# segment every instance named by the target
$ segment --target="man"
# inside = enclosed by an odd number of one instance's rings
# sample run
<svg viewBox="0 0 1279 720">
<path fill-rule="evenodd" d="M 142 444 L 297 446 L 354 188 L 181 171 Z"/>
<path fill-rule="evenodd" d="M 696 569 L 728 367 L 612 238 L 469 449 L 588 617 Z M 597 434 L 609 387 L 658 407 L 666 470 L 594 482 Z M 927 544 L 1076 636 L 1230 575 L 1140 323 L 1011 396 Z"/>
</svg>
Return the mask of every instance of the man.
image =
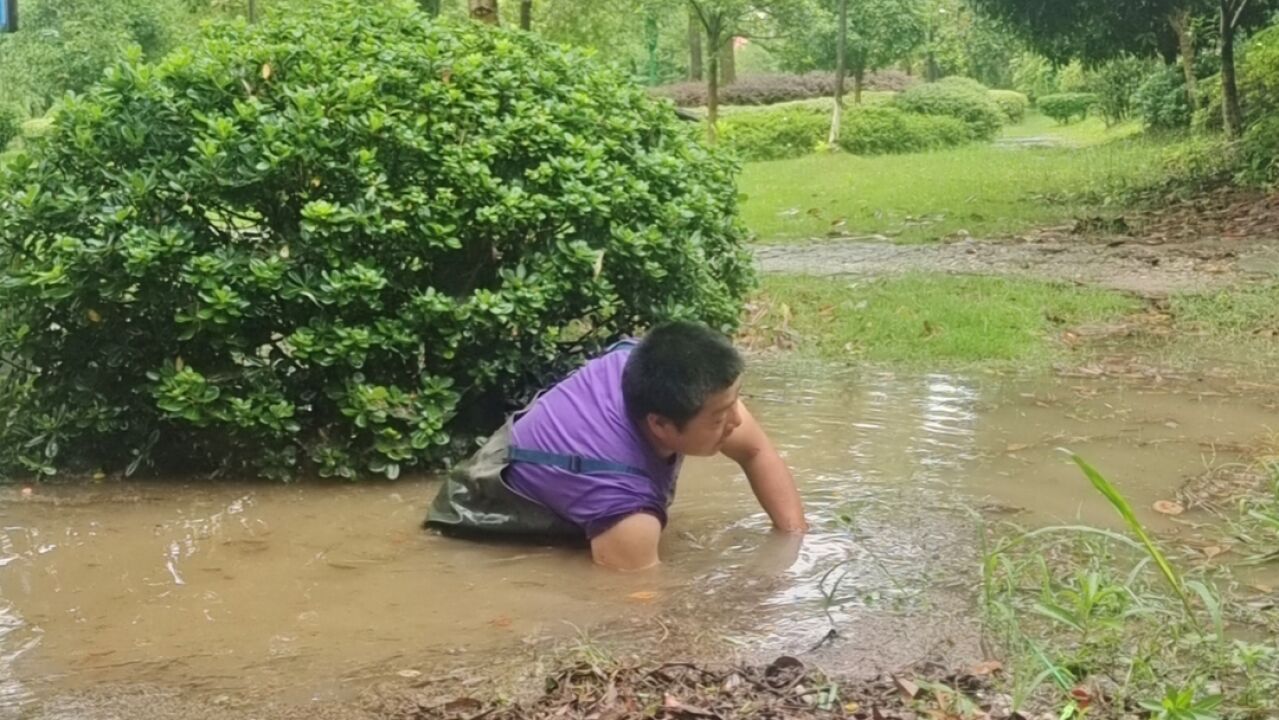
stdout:
<svg viewBox="0 0 1279 720">
<path fill-rule="evenodd" d="M 658 545 L 684 456 L 726 455 L 741 466 L 759 503 L 780 532 L 801 533 L 807 529 L 802 504 L 791 473 L 763 430 L 739 399 L 744 362 L 727 338 L 703 325 L 679 321 L 654 328 L 640 343 L 622 342 L 547 391 L 490 440 L 476 456 L 448 479 L 428 515 L 428 525 L 461 531 L 585 537 L 597 564 L 620 570 L 642 570 L 658 564 Z"/>
</svg>

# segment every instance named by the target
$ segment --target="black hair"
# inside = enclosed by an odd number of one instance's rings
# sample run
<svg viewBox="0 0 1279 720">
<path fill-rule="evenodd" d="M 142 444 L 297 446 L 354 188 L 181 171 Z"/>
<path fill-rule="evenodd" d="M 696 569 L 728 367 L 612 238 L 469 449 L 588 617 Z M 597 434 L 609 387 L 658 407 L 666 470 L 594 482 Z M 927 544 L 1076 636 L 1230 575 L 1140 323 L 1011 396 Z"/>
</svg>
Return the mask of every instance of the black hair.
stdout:
<svg viewBox="0 0 1279 720">
<path fill-rule="evenodd" d="M 676 321 L 654 327 L 631 353 L 623 373 L 623 393 L 628 412 L 633 418 L 642 419 L 653 413 L 672 421 L 681 429 L 699 412 L 710 396 L 731 387 L 744 371 L 744 360 L 726 336 L 702 324 L 685 321 Z"/>
</svg>

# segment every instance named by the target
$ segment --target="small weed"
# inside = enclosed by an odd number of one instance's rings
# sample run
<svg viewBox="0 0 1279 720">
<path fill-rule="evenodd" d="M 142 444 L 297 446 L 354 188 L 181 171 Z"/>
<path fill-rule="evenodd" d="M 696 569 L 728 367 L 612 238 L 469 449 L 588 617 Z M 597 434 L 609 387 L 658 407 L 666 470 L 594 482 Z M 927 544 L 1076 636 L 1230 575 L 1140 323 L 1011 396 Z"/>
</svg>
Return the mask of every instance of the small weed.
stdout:
<svg viewBox="0 0 1279 720">
<path fill-rule="evenodd" d="M 1219 717 L 1260 718 L 1279 713 L 1279 645 L 1266 630 L 1277 620 L 1275 608 L 1259 609 L 1247 604 L 1228 568 L 1180 573 L 1135 515 L 1116 485 L 1082 459 L 1072 456 L 1093 486 L 1107 498 L 1123 518 L 1134 540 L 1091 528 L 1063 527 L 995 534 L 984 529 L 982 598 L 987 641 L 996 643 L 1008 675 L 1014 707 L 1052 708 L 1062 719 L 1097 713 L 1097 705 L 1116 714 L 1145 713 L 1164 720 L 1214 720 Z M 1279 497 L 1256 497 L 1236 521 L 1269 528 L 1271 513 L 1279 519 Z"/>
</svg>

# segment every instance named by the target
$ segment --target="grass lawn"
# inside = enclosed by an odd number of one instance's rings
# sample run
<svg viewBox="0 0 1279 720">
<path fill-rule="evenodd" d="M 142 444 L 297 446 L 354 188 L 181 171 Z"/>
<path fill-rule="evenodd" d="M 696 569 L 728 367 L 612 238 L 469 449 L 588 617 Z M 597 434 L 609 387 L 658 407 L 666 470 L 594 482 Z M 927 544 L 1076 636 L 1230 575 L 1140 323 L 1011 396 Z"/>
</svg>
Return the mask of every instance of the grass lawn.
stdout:
<svg viewBox="0 0 1279 720">
<path fill-rule="evenodd" d="M 1025 123 L 1009 130 L 1009 137 L 1053 137 L 1069 144 L 1062 147 L 1015 147 L 987 144 L 929 153 L 868 157 L 839 154 L 818 154 L 796 159 L 746 164 L 739 184 L 746 197 L 742 207 L 743 218 L 762 243 L 822 238 L 832 230 L 851 235 L 881 234 L 907 242 L 931 241 L 963 230 L 977 237 L 1015 232 L 1094 210 L 1082 197 L 1153 182 L 1163 174 L 1162 155 L 1168 141 L 1132 135 L 1131 125 L 1105 130 L 1098 119 L 1061 127 L 1039 115 L 1031 115 Z"/>
<path fill-rule="evenodd" d="M 1074 122 L 1068 125 L 1061 125 L 1054 120 L 1032 110 L 1021 124 L 1004 128 L 1003 137 L 1013 139 L 1036 137 L 1050 138 L 1069 145 L 1092 145 L 1125 138 L 1139 134 L 1142 129 L 1141 123 L 1135 120 L 1128 121 L 1108 128 L 1100 118 L 1092 116 L 1083 121 Z"/>
<path fill-rule="evenodd" d="M 1051 361 L 1056 352 L 1052 337 L 1069 326 L 1118 318 L 1139 309 L 1141 302 L 1120 293 L 1061 284 L 1004 278 L 920 274 L 870 280 L 779 275 L 765 276 L 759 302 L 769 309 L 759 324 L 775 327 L 785 321 L 799 337 L 800 350 L 828 360 L 870 361 L 898 366 L 933 367 L 993 362 L 1032 367 Z"/>
</svg>

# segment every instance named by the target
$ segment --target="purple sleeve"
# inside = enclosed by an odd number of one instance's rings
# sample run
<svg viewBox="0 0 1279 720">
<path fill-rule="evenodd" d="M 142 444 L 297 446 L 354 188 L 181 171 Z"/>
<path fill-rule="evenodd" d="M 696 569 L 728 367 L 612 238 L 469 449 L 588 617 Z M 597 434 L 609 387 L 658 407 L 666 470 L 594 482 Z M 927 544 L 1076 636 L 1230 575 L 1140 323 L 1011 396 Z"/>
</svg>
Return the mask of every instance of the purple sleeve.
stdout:
<svg viewBox="0 0 1279 720">
<path fill-rule="evenodd" d="M 513 491 L 545 507 L 566 520 L 583 529 L 589 539 L 607 530 L 626 516 L 641 512 L 654 515 L 665 526 L 667 519 L 666 504 L 647 478 L 623 475 L 577 475 L 558 468 L 517 463 L 509 468 L 506 474 L 507 484 Z"/>
<path fill-rule="evenodd" d="M 593 539 L 607 531 L 619 522 L 635 514 L 642 513 L 652 515 L 657 518 L 664 529 L 667 523 L 667 516 L 665 510 L 655 507 L 646 505 L 637 507 L 617 514 L 600 517 L 586 522 L 583 527 L 588 540 Z"/>
</svg>

